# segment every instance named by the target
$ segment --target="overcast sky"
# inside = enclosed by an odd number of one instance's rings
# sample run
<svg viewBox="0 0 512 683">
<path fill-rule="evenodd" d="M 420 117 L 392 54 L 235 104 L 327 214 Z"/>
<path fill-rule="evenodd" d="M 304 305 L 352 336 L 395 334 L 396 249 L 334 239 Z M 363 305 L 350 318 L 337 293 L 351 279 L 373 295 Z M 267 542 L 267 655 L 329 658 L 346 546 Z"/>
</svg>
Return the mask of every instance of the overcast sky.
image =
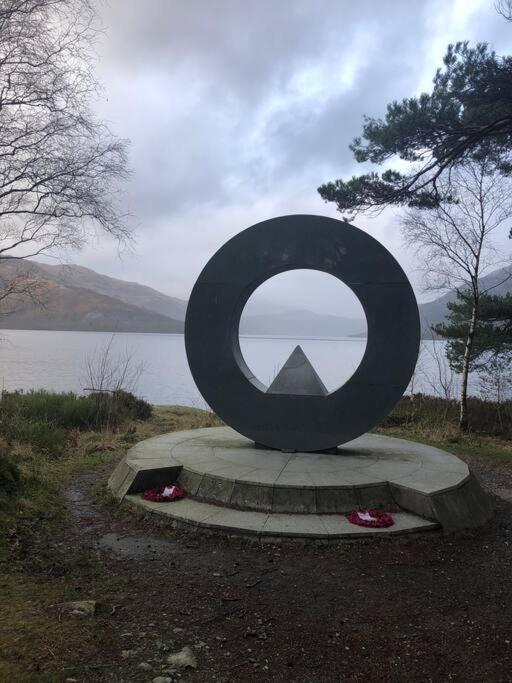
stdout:
<svg viewBox="0 0 512 683">
<path fill-rule="evenodd" d="M 106 90 L 97 110 L 117 134 L 130 139 L 132 176 L 125 198 L 137 229 L 134 251 L 118 257 L 115 245 L 103 238 L 72 257 L 72 261 L 113 276 L 145 283 L 173 296 L 186 298 L 203 265 L 228 238 L 254 223 L 281 214 L 308 213 L 339 217 L 332 205 L 324 203 L 315 190 L 322 182 L 364 171 L 353 159 L 348 144 L 361 130 L 363 114 L 382 116 L 387 102 L 427 90 L 449 42 L 465 39 L 490 42 L 499 53 L 511 53 L 512 27 L 495 12 L 492 0 L 191 0 L 112 0 L 99 6 L 106 31 L 100 50 L 99 77 Z M 357 305 L 339 295 L 340 285 L 331 286 L 327 277 L 281 275 L 281 286 L 265 286 L 267 298 L 346 315 L 357 314 Z M 395 211 L 388 211 L 376 220 L 360 216 L 354 223 L 380 240 L 401 263 L 421 294 L 412 258 L 402 247 Z"/>
</svg>

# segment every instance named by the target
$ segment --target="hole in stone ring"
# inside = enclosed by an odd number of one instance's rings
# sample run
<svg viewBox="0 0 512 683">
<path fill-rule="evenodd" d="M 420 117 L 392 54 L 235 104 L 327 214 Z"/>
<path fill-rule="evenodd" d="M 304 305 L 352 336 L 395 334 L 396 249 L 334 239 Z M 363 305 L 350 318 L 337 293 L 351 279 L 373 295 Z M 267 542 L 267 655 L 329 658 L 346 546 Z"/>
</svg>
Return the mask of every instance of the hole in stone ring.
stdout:
<svg viewBox="0 0 512 683">
<path fill-rule="evenodd" d="M 289 369 L 302 364 L 302 371 L 310 376 L 313 393 L 322 393 L 322 384 L 330 394 L 341 386 L 354 374 L 366 351 L 367 322 L 363 307 L 354 292 L 337 277 L 315 270 L 297 269 L 284 272 L 268 279 L 253 292 L 246 304 L 241 315 L 239 331 L 239 342 L 243 358 L 249 369 L 263 385 L 278 393 L 284 388 L 288 393 L 294 393 L 293 387 L 278 375 L 285 365 L 284 378 L 290 380 Z"/>
</svg>

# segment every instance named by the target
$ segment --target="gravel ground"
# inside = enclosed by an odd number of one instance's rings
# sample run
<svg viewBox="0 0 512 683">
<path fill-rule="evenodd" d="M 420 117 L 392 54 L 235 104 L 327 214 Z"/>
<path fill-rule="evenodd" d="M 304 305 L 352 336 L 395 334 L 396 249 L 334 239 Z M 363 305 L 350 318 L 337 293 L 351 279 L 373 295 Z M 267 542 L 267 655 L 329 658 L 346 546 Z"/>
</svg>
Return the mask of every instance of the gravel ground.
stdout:
<svg viewBox="0 0 512 683">
<path fill-rule="evenodd" d="M 278 681 L 311 683 L 349 681 L 512 681 L 512 503 L 496 498 L 496 512 L 491 522 L 478 532 L 448 537 L 436 533 L 414 538 L 361 541 L 330 546 L 295 543 L 263 544 L 176 531 L 133 513 L 121 513 L 93 498 L 93 489 L 103 472 L 81 476 L 67 493 L 69 514 L 59 536 L 48 538 L 42 529 L 23 561 L 23 571 L 36 573 L 43 545 L 47 557 L 57 558 L 44 568 L 56 577 L 79 566 L 93 577 L 84 583 L 84 598 L 99 600 L 95 624 L 106 644 L 80 662 L 71 656 L 63 665 L 79 667 L 83 674 L 74 678 L 80 681 L 150 681 L 161 675 L 162 681 L 227 682 Z M 490 465 L 482 460 L 468 459 L 483 484 L 492 492 L 512 490 L 512 465 Z M 189 645 L 197 660 L 197 669 L 178 670 L 166 663 L 169 654 L 180 650 Z M 121 586 L 104 597 L 101 587 L 109 577 Z"/>
</svg>

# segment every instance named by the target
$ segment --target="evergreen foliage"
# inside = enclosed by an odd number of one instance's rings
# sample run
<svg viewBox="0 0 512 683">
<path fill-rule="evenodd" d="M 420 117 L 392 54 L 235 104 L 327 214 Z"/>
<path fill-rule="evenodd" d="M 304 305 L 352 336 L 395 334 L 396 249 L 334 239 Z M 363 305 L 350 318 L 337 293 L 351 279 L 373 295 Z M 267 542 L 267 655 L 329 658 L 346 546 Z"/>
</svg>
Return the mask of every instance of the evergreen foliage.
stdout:
<svg viewBox="0 0 512 683">
<path fill-rule="evenodd" d="M 370 162 L 380 165 L 395 157 L 412 164 L 410 172 L 405 172 L 389 169 L 380 174 L 373 172 L 353 177 L 346 181 L 339 179 L 322 185 L 318 190 L 324 200 L 335 202 L 339 211 L 355 214 L 360 211 L 378 210 L 390 204 L 421 208 L 433 208 L 442 202 L 452 200 L 451 194 L 440 191 L 438 182 L 444 173 L 465 162 L 478 160 L 484 157 L 491 160 L 495 171 L 509 176 L 512 170 L 512 56 L 499 56 L 484 42 L 470 48 L 467 41 L 448 46 L 443 67 L 435 74 L 432 92 L 390 103 L 384 119 L 365 117 L 362 136 L 355 139 L 350 147 L 358 162 Z"/>
<path fill-rule="evenodd" d="M 503 356 L 512 353 L 512 294 L 509 293 L 503 296 L 484 294 L 480 295 L 478 311 L 478 316 L 470 358 L 470 370 L 480 369 L 488 363 L 490 357 Z M 470 292 L 458 292 L 456 301 L 447 303 L 449 311 L 446 321 L 433 326 L 434 332 L 447 340 L 447 357 L 452 368 L 457 372 L 461 372 L 473 305 L 472 297 Z"/>
</svg>

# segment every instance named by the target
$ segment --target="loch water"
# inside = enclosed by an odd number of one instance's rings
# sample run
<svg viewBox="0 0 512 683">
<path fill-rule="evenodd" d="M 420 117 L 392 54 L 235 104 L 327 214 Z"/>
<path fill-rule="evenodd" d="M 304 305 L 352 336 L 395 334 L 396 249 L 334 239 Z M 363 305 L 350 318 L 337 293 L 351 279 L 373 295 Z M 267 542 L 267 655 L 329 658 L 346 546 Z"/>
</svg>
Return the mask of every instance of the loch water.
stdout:
<svg viewBox="0 0 512 683">
<path fill-rule="evenodd" d="M 169 405 L 176 404 L 199 407 L 206 405 L 193 381 L 187 362 L 183 335 L 165 334 L 82 332 L 20 330 L 2 330 L 0 334 L 0 389 L 6 390 L 43 388 L 49 390 L 83 392 L 88 386 L 87 362 L 95 363 L 109 344 L 112 360 L 130 357 L 133 367 L 140 364 L 142 369 L 135 392 L 153 404 Z M 355 338 L 279 337 L 247 336 L 240 339 L 242 352 L 249 367 L 264 384 L 269 385 L 297 344 L 301 346 L 326 386 L 331 391 L 340 386 L 352 375 L 363 356 L 367 339 Z M 422 346 L 414 390 L 431 393 L 439 368 L 432 355 L 432 342 L 424 341 Z M 437 342 L 437 353 L 443 363 L 442 342 Z"/>
</svg>

